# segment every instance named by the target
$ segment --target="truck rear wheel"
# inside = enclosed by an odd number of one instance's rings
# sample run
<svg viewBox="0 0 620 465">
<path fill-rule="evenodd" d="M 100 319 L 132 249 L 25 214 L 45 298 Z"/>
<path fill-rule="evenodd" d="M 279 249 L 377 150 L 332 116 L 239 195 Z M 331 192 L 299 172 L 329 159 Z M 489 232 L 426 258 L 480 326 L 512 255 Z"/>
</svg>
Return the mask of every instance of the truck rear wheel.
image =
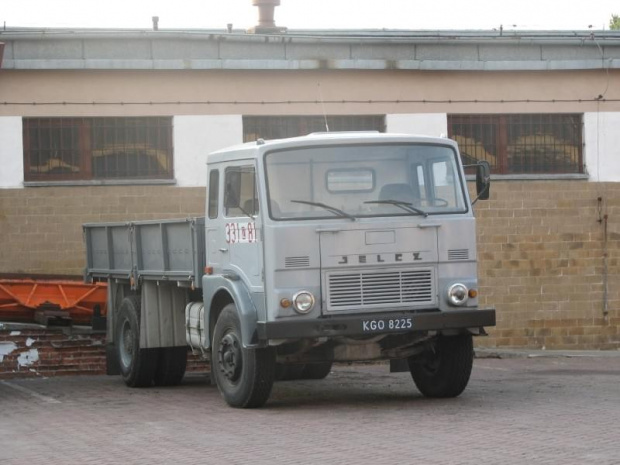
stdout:
<svg viewBox="0 0 620 465">
<path fill-rule="evenodd" d="M 140 309 L 141 302 L 140 297 L 134 295 L 126 297 L 122 300 L 117 319 L 115 331 L 115 343 L 121 376 L 128 387 L 144 387 L 152 385 L 158 361 L 158 349 L 140 349 Z"/>
<path fill-rule="evenodd" d="M 275 352 L 273 348 L 249 349 L 243 347 L 242 342 L 240 322 L 235 304 L 231 303 L 224 308 L 219 316 L 214 329 L 213 342 L 212 370 L 221 395 L 230 406 L 240 408 L 252 408 L 261 407 L 269 399 L 275 376 Z"/>
<path fill-rule="evenodd" d="M 154 376 L 155 385 L 160 386 L 174 386 L 180 384 L 185 374 L 187 362 L 187 354 L 188 350 L 186 346 L 180 346 L 178 347 L 167 347 L 159 349 L 159 357 L 157 369 Z"/>
<path fill-rule="evenodd" d="M 441 336 L 437 339 L 434 352 L 424 353 L 423 358 L 409 358 L 408 363 L 412 377 L 417 387 L 425 397 L 444 398 L 455 397 L 461 394 L 467 386 L 472 370 L 474 354 L 472 336 L 467 334 L 457 336 L 445 337 Z"/>
</svg>

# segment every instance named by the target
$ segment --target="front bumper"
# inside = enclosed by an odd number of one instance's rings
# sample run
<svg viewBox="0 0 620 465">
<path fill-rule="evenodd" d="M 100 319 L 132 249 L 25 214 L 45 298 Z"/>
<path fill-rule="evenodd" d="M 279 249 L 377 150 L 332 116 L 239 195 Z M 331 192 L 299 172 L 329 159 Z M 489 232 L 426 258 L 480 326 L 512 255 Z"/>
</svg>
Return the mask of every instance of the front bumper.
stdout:
<svg viewBox="0 0 620 465">
<path fill-rule="evenodd" d="M 323 318 L 308 320 L 292 320 L 257 323 L 258 340 L 310 338 L 344 336 L 362 336 L 427 331 L 453 330 L 491 326 L 495 326 L 496 322 L 495 309 L 468 309 L 443 312 L 439 311 L 427 312 L 404 312 L 378 313 L 350 316 L 343 316 Z M 377 323 L 382 321 L 383 325 Z"/>
</svg>

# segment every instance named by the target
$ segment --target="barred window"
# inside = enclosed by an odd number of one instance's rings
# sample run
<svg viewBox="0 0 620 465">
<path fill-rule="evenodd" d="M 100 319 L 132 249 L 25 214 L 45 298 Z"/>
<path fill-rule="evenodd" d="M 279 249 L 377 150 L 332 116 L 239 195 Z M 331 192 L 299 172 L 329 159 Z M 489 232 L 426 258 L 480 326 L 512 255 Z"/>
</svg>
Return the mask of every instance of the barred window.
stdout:
<svg viewBox="0 0 620 465">
<path fill-rule="evenodd" d="M 173 175 L 172 117 L 108 117 L 104 118 L 24 118 L 23 123 L 25 181 L 97 180 L 106 179 L 171 179 Z"/>
<path fill-rule="evenodd" d="M 329 131 L 385 131 L 385 115 L 331 115 L 326 117 L 322 116 L 243 116 L 243 132 L 244 142 L 250 142 L 259 139 L 278 139 L 305 135 L 314 132 L 326 132 L 326 119 Z"/>
<path fill-rule="evenodd" d="M 509 115 L 448 115 L 448 129 L 449 137 L 458 143 L 464 164 L 474 163 L 479 160 L 487 160 L 496 174 L 554 174 L 583 173 L 582 144 L 582 116 L 578 114 L 513 114 Z"/>
</svg>

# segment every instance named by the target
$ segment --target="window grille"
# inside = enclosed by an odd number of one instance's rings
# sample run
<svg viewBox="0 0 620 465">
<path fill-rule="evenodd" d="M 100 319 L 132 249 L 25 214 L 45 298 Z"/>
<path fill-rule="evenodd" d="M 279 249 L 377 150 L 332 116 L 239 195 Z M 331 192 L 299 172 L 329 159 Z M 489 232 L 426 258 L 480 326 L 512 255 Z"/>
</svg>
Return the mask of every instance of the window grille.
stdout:
<svg viewBox="0 0 620 465">
<path fill-rule="evenodd" d="M 172 117 L 115 117 L 113 118 L 24 118 L 23 127 L 25 181 L 93 180 L 91 179 L 171 179 L 173 175 Z"/>
<path fill-rule="evenodd" d="M 243 117 L 244 142 L 254 141 L 259 138 L 266 139 L 277 139 L 305 135 L 315 132 L 326 132 L 325 116 L 247 116 Z M 385 119 L 383 115 L 332 115 L 327 117 L 327 124 L 330 131 L 385 131 Z"/>
<path fill-rule="evenodd" d="M 479 160 L 489 161 L 493 173 L 502 174 L 562 174 L 583 172 L 582 143 L 582 116 L 578 114 L 513 114 L 509 115 L 448 115 L 448 136 L 458 143 L 464 165 L 474 163 Z"/>
</svg>

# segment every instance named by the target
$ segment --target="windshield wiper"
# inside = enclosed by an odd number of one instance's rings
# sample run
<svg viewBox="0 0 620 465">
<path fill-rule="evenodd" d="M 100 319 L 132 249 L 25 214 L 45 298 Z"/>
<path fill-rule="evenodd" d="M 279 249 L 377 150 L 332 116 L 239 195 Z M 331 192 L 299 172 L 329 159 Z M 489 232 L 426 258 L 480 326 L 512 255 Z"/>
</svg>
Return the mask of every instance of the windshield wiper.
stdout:
<svg viewBox="0 0 620 465">
<path fill-rule="evenodd" d="M 323 203 L 317 202 L 308 201 L 300 200 L 291 200 L 292 203 L 297 203 L 304 204 L 321 207 L 341 217 L 345 217 L 353 221 L 357 221 L 355 217 L 337 208 Z"/>
<path fill-rule="evenodd" d="M 420 209 L 413 207 L 411 203 L 402 201 L 387 199 L 388 200 L 366 201 L 363 203 L 368 204 L 387 204 L 396 206 L 411 213 L 415 213 L 427 217 L 428 213 Z"/>
</svg>

